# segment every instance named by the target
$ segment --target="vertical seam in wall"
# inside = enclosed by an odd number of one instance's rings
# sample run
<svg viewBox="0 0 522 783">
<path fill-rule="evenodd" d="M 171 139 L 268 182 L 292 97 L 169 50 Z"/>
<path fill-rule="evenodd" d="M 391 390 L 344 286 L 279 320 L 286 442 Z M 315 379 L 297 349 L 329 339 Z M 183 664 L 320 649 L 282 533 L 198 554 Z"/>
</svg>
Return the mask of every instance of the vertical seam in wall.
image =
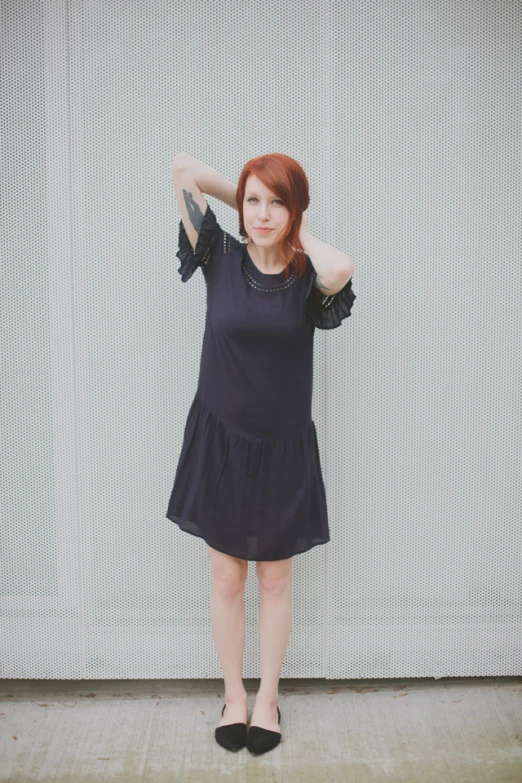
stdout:
<svg viewBox="0 0 522 783">
<path fill-rule="evenodd" d="M 67 180 L 69 208 L 68 212 L 69 232 L 70 284 L 70 294 L 72 302 L 72 333 L 71 337 L 73 374 L 72 383 L 72 399 L 74 422 L 74 475 L 75 485 L 77 545 L 78 589 L 78 598 L 79 652 L 82 677 L 87 678 L 85 631 L 85 619 L 83 585 L 82 536 L 80 497 L 79 456 L 78 384 L 77 341 L 76 319 L 77 315 L 75 291 L 75 256 L 73 198 L 73 179 L 72 175 L 73 157 L 72 151 L 73 143 L 73 135 L 72 124 L 73 120 L 72 89 L 72 43 L 71 39 L 74 34 L 72 20 L 73 6 L 75 12 L 81 14 L 82 9 L 81 2 L 75 4 L 73 0 L 64 0 L 64 14 L 66 22 L 67 112 Z M 76 67 L 80 67 L 83 55 L 83 49 L 77 55 Z M 79 95 L 76 100 L 81 100 Z"/>
<path fill-rule="evenodd" d="M 320 6 L 322 17 L 320 21 L 321 39 L 319 43 L 321 55 L 321 94 L 322 98 L 321 115 L 321 149 L 319 157 L 321 164 L 319 192 L 322 198 L 320 207 L 323 217 L 321 232 L 323 241 L 329 242 L 332 228 L 330 203 L 332 199 L 332 190 L 331 185 L 333 172 L 332 159 L 330 110 L 331 112 L 331 66 L 330 1 L 326 0 L 324 4 Z M 330 660 L 329 647 L 330 612 L 330 567 L 329 544 L 323 546 L 323 566 L 324 570 L 323 589 L 323 660 L 322 665 L 324 678 L 328 677 Z M 327 330 L 320 331 L 323 342 L 323 376 L 324 380 L 323 417 L 324 426 L 323 451 L 324 479 L 327 495 L 329 486 L 328 435 L 328 350 Z"/>
</svg>

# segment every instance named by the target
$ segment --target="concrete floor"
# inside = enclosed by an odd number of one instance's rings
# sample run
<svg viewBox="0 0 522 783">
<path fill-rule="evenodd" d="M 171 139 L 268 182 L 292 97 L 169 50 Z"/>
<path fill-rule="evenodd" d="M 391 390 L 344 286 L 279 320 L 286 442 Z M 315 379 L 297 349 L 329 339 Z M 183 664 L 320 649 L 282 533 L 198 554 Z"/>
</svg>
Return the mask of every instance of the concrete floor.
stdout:
<svg viewBox="0 0 522 783">
<path fill-rule="evenodd" d="M 282 740 L 276 748 L 260 756 L 252 756 L 246 748 L 234 754 L 215 743 L 214 729 L 220 719 L 223 700 L 223 681 L 44 681 L 0 680 L 0 781 L 48 781 L 54 783 L 101 781 L 172 783 L 264 782 L 329 783 L 403 783 L 522 783 L 522 677 L 360 681 L 284 680 L 279 681 Z M 259 680 L 246 680 L 250 717 Z"/>
</svg>

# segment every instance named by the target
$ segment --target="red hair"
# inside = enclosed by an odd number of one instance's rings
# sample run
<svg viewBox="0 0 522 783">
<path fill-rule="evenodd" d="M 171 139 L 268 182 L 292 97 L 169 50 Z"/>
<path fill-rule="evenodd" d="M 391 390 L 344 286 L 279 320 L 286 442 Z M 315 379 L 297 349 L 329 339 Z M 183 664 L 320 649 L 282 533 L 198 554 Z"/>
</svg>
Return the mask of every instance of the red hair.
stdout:
<svg viewBox="0 0 522 783">
<path fill-rule="evenodd" d="M 289 275 L 289 267 L 292 262 L 300 278 L 305 271 L 307 263 L 304 250 L 299 239 L 299 234 L 303 212 L 308 208 L 310 201 L 308 180 L 302 167 L 296 160 L 282 153 L 270 153 L 248 160 L 241 172 L 237 186 L 236 200 L 239 214 L 239 233 L 244 238 L 248 237 L 243 220 L 243 203 L 247 180 L 250 175 L 254 175 L 270 190 L 280 198 L 289 212 L 289 220 L 285 232 L 279 245 L 280 257 L 286 265 L 285 274 L 285 280 Z"/>
</svg>

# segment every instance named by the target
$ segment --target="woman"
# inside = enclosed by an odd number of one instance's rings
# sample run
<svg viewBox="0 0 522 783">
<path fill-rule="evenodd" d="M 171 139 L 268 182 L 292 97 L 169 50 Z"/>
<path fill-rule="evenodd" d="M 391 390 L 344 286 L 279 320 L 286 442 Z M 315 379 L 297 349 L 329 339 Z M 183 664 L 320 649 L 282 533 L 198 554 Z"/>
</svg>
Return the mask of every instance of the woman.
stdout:
<svg viewBox="0 0 522 783">
<path fill-rule="evenodd" d="M 281 738 L 278 683 L 292 625 L 292 556 L 329 541 L 326 500 L 314 422 L 311 417 L 314 329 L 337 328 L 350 313 L 355 296 L 352 290 L 353 262 L 346 254 L 310 235 L 304 213 L 309 204 L 309 184 L 302 168 L 293 158 L 275 152 L 250 160 L 243 168 L 236 187 L 215 170 L 184 152 L 173 157 L 172 174 L 180 216 L 178 257 L 182 282 L 188 281 L 199 266 L 203 272 L 207 295 L 207 311 L 198 385 L 188 416 L 167 516 L 183 530 L 206 540 L 211 572 L 210 623 L 225 682 L 225 705 L 214 737 L 225 748 L 236 751 L 245 746 L 254 753 L 262 753 L 278 744 Z M 260 594 L 259 621 L 261 683 L 247 736 L 247 695 L 241 678 L 245 631 L 244 589 L 249 560 L 255 561 Z M 240 242 L 221 228 L 203 193 L 221 200 L 239 211 Z"/>
</svg>

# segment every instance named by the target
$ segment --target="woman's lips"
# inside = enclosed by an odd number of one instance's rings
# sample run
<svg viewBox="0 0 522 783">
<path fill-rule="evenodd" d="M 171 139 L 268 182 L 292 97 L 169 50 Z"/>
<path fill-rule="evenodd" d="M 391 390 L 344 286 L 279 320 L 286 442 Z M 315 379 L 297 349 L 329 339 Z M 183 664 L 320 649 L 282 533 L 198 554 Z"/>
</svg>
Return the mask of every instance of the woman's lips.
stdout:
<svg viewBox="0 0 522 783">
<path fill-rule="evenodd" d="M 268 229 L 255 227 L 255 231 L 256 230 L 262 233 L 267 233 L 273 229 Z"/>
</svg>

